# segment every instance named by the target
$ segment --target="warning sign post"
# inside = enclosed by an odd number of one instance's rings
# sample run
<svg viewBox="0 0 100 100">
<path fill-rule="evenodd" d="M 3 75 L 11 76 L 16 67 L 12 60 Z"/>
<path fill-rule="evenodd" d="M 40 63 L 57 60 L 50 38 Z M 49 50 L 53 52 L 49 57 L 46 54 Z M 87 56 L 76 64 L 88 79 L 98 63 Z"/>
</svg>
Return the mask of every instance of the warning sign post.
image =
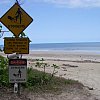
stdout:
<svg viewBox="0 0 100 100">
<path fill-rule="evenodd" d="M 33 20 L 20 6 L 18 0 L 16 0 L 16 2 L 4 15 L 0 18 L 0 22 L 6 26 L 14 35 L 14 37 L 8 37 L 4 38 L 4 52 L 5 54 L 9 54 L 16 53 L 16 56 L 15 55 L 11 55 L 16 57 L 17 58 L 15 59 L 9 59 L 9 83 L 15 83 L 14 88 L 17 88 L 18 91 L 14 91 L 20 95 L 20 87 L 21 83 L 23 83 L 27 81 L 27 60 L 25 59 L 19 59 L 19 55 L 17 54 L 29 54 L 29 38 L 26 38 L 23 36 L 20 37 L 20 33 L 22 36 L 22 32 L 30 25 Z M 17 86 L 18 84 L 18 88 Z"/>
<path fill-rule="evenodd" d="M 16 3 L 0 18 L 0 20 L 2 23 L 3 24 L 17 37 L 21 34 L 19 33 L 21 33 L 30 25 L 33 20 L 20 6 L 18 3 Z"/>
<path fill-rule="evenodd" d="M 26 78 L 27 74 L 26 76 L 27 64 L 27 60 L 25 59 L 10 59 L 9 62 L 9 83 L 22 83 L 27 81 L 27 76 Z"/>
</svg>

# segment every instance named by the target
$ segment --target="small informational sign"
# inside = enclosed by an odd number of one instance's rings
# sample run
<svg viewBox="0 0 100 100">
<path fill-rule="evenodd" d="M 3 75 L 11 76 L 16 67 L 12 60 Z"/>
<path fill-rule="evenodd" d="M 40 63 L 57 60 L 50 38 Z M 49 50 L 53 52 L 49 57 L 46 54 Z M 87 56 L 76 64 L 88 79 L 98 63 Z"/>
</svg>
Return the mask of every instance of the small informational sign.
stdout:
<svg viewBox="0 0 100 100">
<path fill-rule="evenodd" d="M 7 54 L 15 53 L 22 54 L 29 54 L 29 38 L 17 38 L 7 37 L 5 38 L 4 39 L 4 53 Z"/>
<path fill-rule="evenodd" d="M 18 3 L 16 3 L 3 15 L 0 19 L 0 21 L 14 34 L 17 38 L 20 34 L 21 33 L 29 26 L 29 25 L 33 20 L 20 6 Z"/>
<path fill-rule="evenodd" d="M 10 59 L 9 62 L 9 83 L 23 83 L 27 81 L 27 77 L 26 73 L 27 69 L 27 60 L 25 59 Z"/>
</svg>

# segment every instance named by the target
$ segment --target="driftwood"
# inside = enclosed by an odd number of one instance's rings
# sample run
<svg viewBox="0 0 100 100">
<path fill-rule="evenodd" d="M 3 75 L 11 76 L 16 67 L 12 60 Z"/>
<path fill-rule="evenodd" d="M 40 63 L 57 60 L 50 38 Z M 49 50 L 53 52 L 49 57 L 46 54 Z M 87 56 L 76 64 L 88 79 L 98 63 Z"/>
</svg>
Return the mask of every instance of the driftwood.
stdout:
<svg viewBox="0 0 100 100">
<path fill-rule="evenodd" d="M 77 67 L 79 66 L 67 64 L 63 64 L 63 66 L 73 67 Z"/>
</svg>

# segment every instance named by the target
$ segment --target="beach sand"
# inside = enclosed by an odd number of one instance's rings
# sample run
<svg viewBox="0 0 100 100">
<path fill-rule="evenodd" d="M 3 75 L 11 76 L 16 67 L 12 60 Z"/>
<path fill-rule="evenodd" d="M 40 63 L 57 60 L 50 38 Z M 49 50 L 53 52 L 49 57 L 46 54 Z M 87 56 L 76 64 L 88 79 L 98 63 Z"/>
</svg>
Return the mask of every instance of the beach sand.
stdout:
<svg viewBox="0 0 100 100">
<path fill-rule="evenodd" d="M 77 80 L 82 83 L 87 87 L 90 88 L 90 90 L 89 91 L 98 98 L 100 99 L 100 55 L 99 53 L 91 52 L 79 52 L 81 51 L 77 52 L 73 51 L 69 52 L 63 51 L 31 51 L 29 55 L 25 55 L 22 57 L 29 59 L 39 59 L 44 58 L 45 62 L 49 64 L 50 65 L 55 64 L 59 66 L 61 68 L 56 70 L 59 72 L 56 74 L 56 76 L 63 77 L 67 79 L 72 79 Z M 34 67 L 34 65 L 32 61 L 31 60 L 29 66 L 31 66 L 36 69 L 41 70 L 43 70 L 43 68 L 38 68 Z M 51 73 L 53 69 L 51 67 L 47 67 L 46 70 L 46 72 Z M 92 87 L 93 90 L 91 90 Z"/>
<path fill-rule="evenodd" d="M 28 54 L 24 54 L 23 57 L 24 58 L 30 59 L 28 61 L 28 67 L 33 67 L 35 69 L 41 70 L 42 72 L 43 68 L 36 68 L 35 65 L 36 62 L 35 59 L 42 59 L 42 58 L 46 61 L 43 61 L 49 64 L 47 65 L 50 65 L 55 64 L 59 66 L 59 69 L 55 69 L 59 72 L 55 74 L 57 75 L 55 76 L 62 77 L 63 77 L 67 79 L 72 79 L 77 80 L 82 83 L 86 88 L 87 86 L 87 88 L 91 94 L 97 98 L 99 99 L 88 99 L 91 100 L 100 100 L 100 55 L 99 53 L 91 52 L 82 52 L 84 51 L 80 52 L 80 51 L 78 52 L 74 51 L 68 52 L 70 51 L 30 51 L 30 53 Z M 48 73 L 52 73 L 53 69 L 52 67 L 46 67 L 46 72 Z M 2 55 L 6 57 L 8 55 L 2 54 L 4 53 L 0 53 L 0 55 Z M 77 100 L 82 100 L 80 99 L 74 99 Z M 72 99 L 67 99 L 70 100 Z M 86 99 L 81 99 L 84 100 Z"/>
</svg>

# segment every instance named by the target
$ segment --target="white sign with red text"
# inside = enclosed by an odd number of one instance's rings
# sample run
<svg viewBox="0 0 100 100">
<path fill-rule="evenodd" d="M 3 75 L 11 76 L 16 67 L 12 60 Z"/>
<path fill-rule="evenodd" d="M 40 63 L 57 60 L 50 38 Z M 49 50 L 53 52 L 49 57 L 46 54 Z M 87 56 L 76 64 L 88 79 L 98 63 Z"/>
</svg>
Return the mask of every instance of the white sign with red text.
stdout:
<svg viewBox="0 0 100 100">
<path fill-rule="evenodd" d="M 26 76 L 27 66 L 27 60 L 25 59 L 9 59 L 9 82 L 12 83 L 23 83 L 27 81 L 27 76 L 26 78 L 27 74 Z"/>
</svg>

